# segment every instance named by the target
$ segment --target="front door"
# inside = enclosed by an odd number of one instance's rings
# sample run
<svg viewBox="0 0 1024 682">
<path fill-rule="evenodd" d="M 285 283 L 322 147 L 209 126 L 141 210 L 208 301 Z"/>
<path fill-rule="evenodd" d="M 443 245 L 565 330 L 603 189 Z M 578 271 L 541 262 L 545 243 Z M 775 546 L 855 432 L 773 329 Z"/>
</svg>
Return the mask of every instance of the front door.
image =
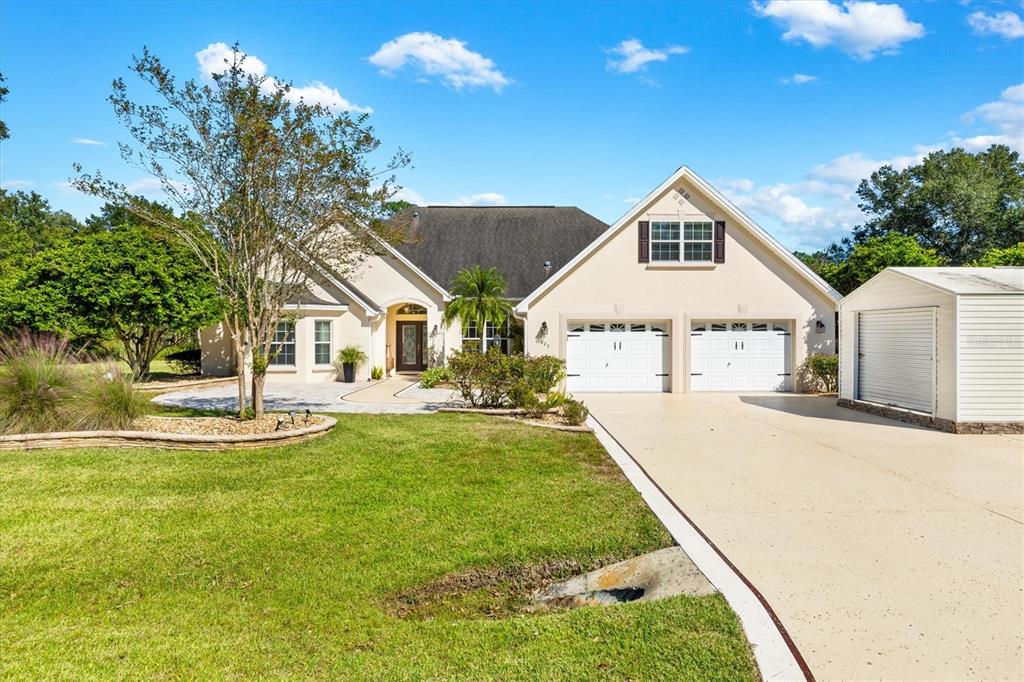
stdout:
<svg viewBox="0 0 1024 682">
<path fill-rule="evenodd" d="M 426 369 L 426 354 L 425 350 L 426 336 L 426 321 L 396 321 L 397 353 L 396 367 L 398 371 L 422 371 Z"/>
</svg>

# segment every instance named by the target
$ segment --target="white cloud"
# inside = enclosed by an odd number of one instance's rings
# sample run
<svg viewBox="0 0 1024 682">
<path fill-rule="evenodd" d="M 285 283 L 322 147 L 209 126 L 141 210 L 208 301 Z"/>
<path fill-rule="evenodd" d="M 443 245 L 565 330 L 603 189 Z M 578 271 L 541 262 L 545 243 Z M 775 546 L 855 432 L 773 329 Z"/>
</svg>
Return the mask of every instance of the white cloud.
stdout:
<svg viewBox="0 0 1024 682">
<path fill-rule="evenodd" d="M 13 179 L 15 180 L 7 180 L 0 183 L 0 188 L 13 191 L 24 190 L 34 186 L 36 184 L 32 181 Z"/>
<path fill-rule="evenodd" d="M 847 154 L 837 157 L 826 163 L 814 166 L 811 172 L 812 177 L 822 180 L 833 181 L 843 184 L 855 184 L 868 177 L 876 170 L 884 165 L 890 165 L 897 170 L 901 170 L 918 163 L 928 154 L 943 148 L 942 145 L 917 145 L 913 148 L 914 154 L 897 156 L 882 160 L 873 160 L 858 152 Z"/>
<path fill-rule="evenodd" d="M 487 87 L 499 92 L 512 81 L 497 68 L 492 60 L 467 48 L 465 42 L 452 38 L 445 39 L 436 34 L 427 32 L 409 32 L 385 43 L 367 59 L 385 75 L 390 75 L 407 66 L 413 66 L 429 77 L 438 78 L 456 90 L 464 88 Z"/>
<path fill-rule="evenodd" d="M 671 54 L 686 54 L 690 49 L 684 46 L 672 45 L 659 49 L 646 48 L 639 39 L 630 38 L 623 41 L 614 47 L 607 50 L 607 52 L 618 57 L 610 57 L 607 61 L 607 69 L 619 73 L 633 73 L 645 70 L 650 62 L 666 62 Z"/>
<path fill-rule="evenodd" d="M 81 145 L 98 146 L 106 146 L 106 143 L 104 142 L 89 138 L 72 138 L 72 143 Z"/>
<path fill-rule="evenodd" d="M 457 206 L 500 206 L 509 204 L 506 197 L 500 193 L 490 192 L 485 192 L 467 196 L 463 196 L 456 199 L 450 203 Z"/>
<path fill-rule="evenodd" d="M 925 31 L 922 24 L 910 21 L 899 4 L 882 4 L 870 1 L 862 2 L 851 0 L 838 5 L 826 0 L 770 0 L 763 4 L 755 0 L 752 5 L 758 14 L 774 19 L 786 29 L 782 39 L 789 41 L 803 40 L 818 48 L 834 45 L 849 55 L 862 60 L 870 60 L 879 54 L 894 54 L 904 42 L 923 37 Z"/>
<path fill-rule="evenodd" d="M 1024 37 L 1024 21 L 1014 12 L 1006 11 L 990 14 L 980 11 L 976 11 L 969 15 L 967 20 L 974 33 L 978 35 L 998 35 L 1007 39 L 1018 39 Z"/>
<path fill-rule="evenodd" d="M 162 199 L 166 197 L 161 181 L 156 178 L 143 178 L 126 184 L 125 188 L 129 193 L 146 197 L 153 199 Z M 179 192 L 186 191 L 186 184 L 176 181 L 171 181 L 171 185 Z"/>
<path fill-rule="evenodd" d="M 794 73 L 792 76 L 780 78 L 779 83 L 784 84 L 801 85 L 818 81 L 820 79 L 816 76 L 799 73 Z"/>
<path fill-rule="evenodd" d="M 337 89 L 332 88 L 320 81 L 313 81 L 304 86 L 292 86 L 287 95 L 288 100 L 294 103 L 302 101 L 309 105 L 322 105 L 334 114 L 349 111 L 372 113 L 372 107 L 361 107 L 344 98 Z M 206 81 L 212 81 L 214 75 L 226 71 L 231 65 L 234 58 L 232 48 L 222 42 L 211 44 L 195 54 L 201 76 Z M 263 61 L 252 55 L 243 53 L 244 59 L 241 66 L 245 73 L 261 78 L 267 78 L 262 89 L 268 92 L 274 90 L 278 85 L 278 80 L 267 76 L 267 66 Z"/>
<path fill-rule="evenodd" d="M 941 144 L 914 145 L 909 153 L 878 160 L 860 152 L 844 154 L 812 167 L 801 181 L 786 183 L 759 184 L 747 178 L 717 180 L 713 184 L 744 210 L 769 227 L 773 234 L 789 247 L 805 250 L 816 250 L 848 234 L 852 227 L 863 222 L 864 217 L 858 207 L 857 186 L 881 166 L 889 165 L 898 170 L 920 163 L 929 153 L 958 146 L 973 152 L 983 151 L 993 144 L 1005 144 L 1024 153 L 1024 83 L 1005 89 L 998 100 L 981 105 L 964 116 L 967 121 L 977 120 L 995 130 L 983 130 L 973 137 L 964 138 L 951 131 Z"/>
<path fill-rule="evenodd" d="M 59 181 L 57 182 L 51 183 L 53 187 L 62 193 L 71 196 L 83 195 L 83 193 L 76 189 L 70 181 Z"/>
<path fill-rule="evenodd" d="M 508 204 L 508 200 L 504 195 L 494 192 L 486 192 L 463 196 L 447 201 L 432 201 L 425 198 L 423 194 L 411 188 L 403 187 L 391 197 L 393 201 L 404 200 L 418 206 L 502 206 Z"/>
<path fill-rule="evenodd" d="M 1002 92 L 999 100 L 983 104 L 965 115 L 964 119 L 969 122 L 980 120 L 998 129 L 1004 137 L 1009 139 L 1012 147 L 1024 152 L 1024 82 L 1007 88 Z"/>
<path fill-rule="evenodd" d="M 640 202 L 643 197 L 628 197 L 623 200 L 624 203 L 632 206 Z"/>
</svg>

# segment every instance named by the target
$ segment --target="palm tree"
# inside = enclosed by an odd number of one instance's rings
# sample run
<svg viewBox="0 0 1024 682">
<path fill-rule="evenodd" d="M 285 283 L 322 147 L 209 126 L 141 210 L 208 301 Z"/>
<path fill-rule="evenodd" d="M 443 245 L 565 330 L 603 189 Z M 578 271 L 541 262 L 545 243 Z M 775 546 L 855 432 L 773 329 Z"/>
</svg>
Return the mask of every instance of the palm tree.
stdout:
<svg viewBox="0 0 1024 682">
<path fill-rule="evenodd" d="M 450 288 L 453 298 L 448 304 L 442 318 L 445 326 L 449 326 L 457 319 L 461 320 L 462 324 L 475 323 L 483 339 L 487 321 L 493 323 L 496 329 L 503 328 L 512 310 L 511 302 L 506 298 L 507 283 L 503 274 L 496 268 L 483 268 L 478 265 L 459 272 L 454 279 Z"/>
</svg>

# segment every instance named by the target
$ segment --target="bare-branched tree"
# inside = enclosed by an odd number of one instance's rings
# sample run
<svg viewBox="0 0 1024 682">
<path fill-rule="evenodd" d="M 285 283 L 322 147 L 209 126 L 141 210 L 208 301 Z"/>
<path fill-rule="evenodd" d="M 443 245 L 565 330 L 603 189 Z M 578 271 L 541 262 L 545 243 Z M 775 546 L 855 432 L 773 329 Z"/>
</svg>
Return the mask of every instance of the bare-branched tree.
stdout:
<svg viewBox="0 0 1024 682">
<path fill-rule="evenodd" d="M 409 156 L 400 150 L 378 169 L 370 162 L 381 146 L 364 113 L 357 116 L 294 99 L 289 83 L 246 69 L 245 55 L 236 44 L 223 69 L 209 84 L 190 80 L 180 85 L 158 58 L 147 50 L 133 60 L 132 70 L 157 92 L 157 104 L 133 102 L 122 79 L 115 80 L 110 101 L 135 143 L 119 145 L 123 160 L 157 179 L 167 201 L 177 209 L 177 216 L 152 211 L 150 203 L 138 199 L 123 184 L 77 169 L 76 188 L 120 205 L 185 240 L 212 275 L 223 303 L 225 333 L 230 336 L 238 374 L 239 414 L 246 415 L 246 365 L 252 368 L 252 405 L 256 417 L 263 415 L 263 389 L 276 327 L 282 319 L 285 304 L 302 294 L 325 265 L 345 278 L 385 242 L 400 239 L 399 228 L 386 221 L 389 201 L 396 191 L 394 172 L 409 162 Z"/>
</svg>

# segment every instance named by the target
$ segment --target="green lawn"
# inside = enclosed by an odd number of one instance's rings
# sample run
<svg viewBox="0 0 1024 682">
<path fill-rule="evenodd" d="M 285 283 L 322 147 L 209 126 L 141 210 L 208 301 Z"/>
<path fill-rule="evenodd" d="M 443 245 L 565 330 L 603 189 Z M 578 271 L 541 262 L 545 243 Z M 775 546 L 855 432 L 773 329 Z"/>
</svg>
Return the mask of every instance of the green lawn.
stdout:
<svg viewBox="0 0 1024 682">
<path fill-rule="evenodd" d="M 423 586 L 461 583 L 457 574 L 505 574 L 571 560 L 587 568 L 668 545 L 671 539 L 591 435 L 551 432 L 471 415 L 394 416 L 342 415 L 332 434 L 313 442 L 270 450 L 215 453 L 104 449 L 0 454 L 0 678 L 139 679 L 287 677 L 365 679 L 757 679 L 756 669 L 736 618 L 721 597 L 687 598 L 545 613 L 523 613 L 515 579 L 469 585 L 468 594 L 437 592 Z"/>
</svg>

